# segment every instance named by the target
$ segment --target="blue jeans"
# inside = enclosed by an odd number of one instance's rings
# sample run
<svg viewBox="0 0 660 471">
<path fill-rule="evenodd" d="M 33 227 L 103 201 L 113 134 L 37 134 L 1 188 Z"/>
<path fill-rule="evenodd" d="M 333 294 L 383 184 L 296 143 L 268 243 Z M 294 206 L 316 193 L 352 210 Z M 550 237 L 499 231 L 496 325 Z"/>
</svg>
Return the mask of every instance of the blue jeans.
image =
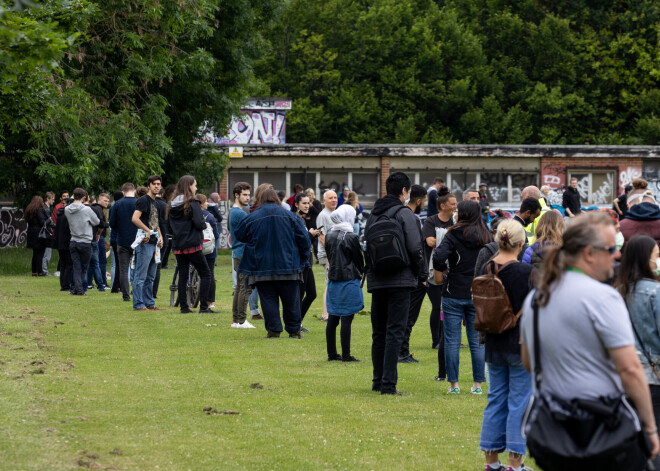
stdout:
<svg viewBox="0 0 660 471">
<path fill-rule="evenodd" d="M 105 281 L 105 277 L 102 276 L 99 265 L 99 247 L 97 242 L 92 242 L 91 245 L 92 255 L 87 272 L 86 277 L 86 284 L 85 288 L 92 286 L 92 280 L 94 279 L 99 290 L 103 291 L 106 285 Z"/>
<path fill-rule="evenodd" d="M 490 381 L 488 391 L 488 403 L 484 411 L 479 448 L 484 451 L 506 451 L 521 454 L 526 454 L 526 442 L 521 433 L 521 421 L 532 392 L 532 381 L 531 374 L 524 369 L 520 355 L 513 353 L 501 353 L 493 352 L 493 362 L 488 362 Z"/>
<path fill-rule="evenodd" d="M 101 275 L 105 285 L 107 285 L 107 261 L 105 240 L 102 236 L 97 244 L 98 244 L 98 251 L 99 267 Z"/>
<path fill-rule="evenodd" d="M 473 379 L 474 382 L 485 382 L 485 350 L 483 345 L 479 345 L 477 332 L 474 328 L 475 309 L 471 299 L 459 299 L 444 297 L 442 301 L 442 307 L 444 318 L 445 358 L 447 374 L 447 381 L 452 382 L 458 382 L 459 374 L 460 348 L 462 333 L 461 325 L 464 316 L 466 325 L 466 332 L 471 354 Z"/>
<path fill-rule="evenodd" d="M 155 302 L 153 296 L 153 284 L 156 273 L 156 268 L 155 256 L 156 244 L 144 243 L 140 243 L 135 249 L 135 267 L 132 291 L 133 297 L 133 309 L 150 308 L 154 306 Z"/>
<path fill-rule="evenodd" d="M 258 305 L 258 291 L 256 287 L 255 287 L 249 297 L 248 300 L 251 315 L 257 315 L 259 314 Z"/>
</svg>

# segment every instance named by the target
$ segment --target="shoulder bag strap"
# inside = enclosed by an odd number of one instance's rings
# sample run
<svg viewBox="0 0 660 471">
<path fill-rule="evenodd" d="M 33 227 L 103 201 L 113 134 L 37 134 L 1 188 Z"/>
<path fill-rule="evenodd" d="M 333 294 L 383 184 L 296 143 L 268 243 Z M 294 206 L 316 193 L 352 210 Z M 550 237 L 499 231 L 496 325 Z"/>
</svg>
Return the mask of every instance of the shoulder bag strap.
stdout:
<svg viewBox="0 0 660 471">
<path fill-rule="evenodd" d="M 536 390 L 540 392 L 540 387 L 542 380 L 542 374 L 540 354 L 540 338 L 538 330 L 539 316 L 539 308 L 537 300 L 538 293 L 535 293 L 532 300 L 533 314 L 533 318 L 534 360 L 534 374 Z"/>
<path fill-rule="evenodd" d="M 642 351 L 650 365 L 655 375 L 660 379 L 660 372 L 659 372 L 656 364 L 652 360 L 641 339 L 641 337 L 638 332 L 633 321 L 632 316 L 630 316 L 630 321 L 636 338 L 640 346 Z"/>
</svg>

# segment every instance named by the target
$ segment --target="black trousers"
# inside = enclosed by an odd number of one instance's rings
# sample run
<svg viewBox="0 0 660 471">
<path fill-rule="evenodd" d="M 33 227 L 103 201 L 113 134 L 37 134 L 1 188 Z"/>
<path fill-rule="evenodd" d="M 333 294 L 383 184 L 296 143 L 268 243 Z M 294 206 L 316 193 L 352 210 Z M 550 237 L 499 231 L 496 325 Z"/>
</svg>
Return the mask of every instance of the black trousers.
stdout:
<svg viewBox="0 0 660 471">
<path fill-rule="evenodd" d="M 652 402 L 653 410 L 656 422 L 656 424 L 660 422 L 660 386 L 656 385 L 650 385 L 650 390 Z M 660 453 L 653 461 L 656 470 L 660 470 Z"/>
<path fill-rule="evenodd" d="M 122 293 L 122 296 L 125 301 L 130 301 L 130 282 L 128 276 L 131 260 L 133 253 L 133 249 L 130 247 L 118 246 L 118 255 L 120 274 L 119 276 L 120 280 L 120 289 Z"/>
<path fill-rule="evenodd" d="M 273 332 L 283 332 L 282 323 L 280 319 L 279 305 L 280 299 L 282 304 L 282 315 L 284 322 L 284 329 L 290 334 L 298 333 L 301 329 L 300 307 L 299 286 L 300 282 L 293 280 L 280 280 L 278 281 L 267 281 L 257 282 L 256 285 L 261 304 L 266 329 Z"/>
<path fill-rule="evenodd" d="M 157 263 L 156 266 L 156 273 L 154 278 L 153 287 L 153 296 L 156 300 L 159 287 L 160 278 L 161 272 L 161 263 Z"/>
<path fill-rule="evenodd" d="M 87 272 L 92 255 L 92 247 L 91 242 L 80 242 L 70 241 L 70 254 L 72 262 L 73 282 L 73 294 L 80 295 L 84 294 L 86 290 L 86 278 Z"/>
<path fill-rule="evenodd" d="M 303 272 L 304 281 L 300 285 L 300 301 L 301 321 L 303 320 L 312 303 L 316 299 L 317 295 L 314 275 L 311 267 L 307 267 Z"/>
<path fill-rule="evenodd" d="M 210 303 L 214 303 L 216 299 L 216 282 L 214 274 L 214 271 L 216 259 L 215 257 L 213 258 L 205 257 L 210 271 L 210 280 L 209 293 L 208 298 Z"/>
<path fill-rule="evenodd" d="M 388 289 L 379 289 L 372 292 L 371 318 L 372 326 L 372 355 L 373 373 L 372 388 L 387 393 L 395 392 L 398 378 L 397 367 L 399 353 L 405 333 L 410 302 L 410 288 L 392 288 Z"/>
<path fill-rule="evenodd" d="M 429 298 L 432 304 L 431 321 L 431 329 L 433 341 L 433 346 L 439 345 L 438 350 L 438 375 L 441 379 L 446 377 L 446 369 L 445 358 L 443 321 L 441 319 L 442 294 L 443 288 L 441 285 L 429 285 L 428 290 Z"/>
<path fill-rule="evenodd" d="M 31 263 L 31 274 L 39 274 L 43 273 L 42 269 L 43 267 L 42 263 L 46 248 L 44 247 L 40 247 L 36 248 L 32 248 L 33 252 Z"/>
<path fill-rule="evenodd" d="M 171 251 L 172 245 L 172 241 L 171 237 L 167 237 L 165 241 L 164 242 L 164 246 L 162 252 L 161 259 L 161 263 L 162 267 L 168 267 L 168 259 Z"/>
<path fill-rule="evenodd" d="M 58 263 L 60 267 L 60 282 L 61 290 L 72 290 L 72 262 L 70 252 L 71 251 L 62 249 L 63 250 L 58 250 L 60 262 Z"/>
<path fill-rule="evenodd" d="M 405 357 L 410 356 L 409 343 L 412 330 L 417 320 L 425 297 L 427 292 L 427 286 L 421 283 L 419 283 L 417 287 L 410 292 L 410 303 L 406 329 L 403 341 L 402 342 L 399 357 Z"/>
<path fill-rule="evenodd" d="M 206 259 L 201 250 L 198 251 L 190 254 L 177 254 L 175 255 L 179 271 L 178 290 L 179 301 L 181 310 L 189 308 L 186 291 L 191 264 L 195 267 L 201 279 L 200 288 L 200 310 L 208 309 L 210 279 L 211 275 Z"/>
<path fill-rule="evenodd" d="M 120 263 L 117 243 L 111 243 L 112 251 L 113 249 L 115 268 L 115 274 L 113 282 L 111 289 L 111 292 L 114 293 L 120 292 Z"/>
<path fill-rule="evenodd" d="M 329 357 L 333 357 L 337 355 L 336 342 L 336 331 L 341 319 L 340 340 L 342 351 L 342 357 L 347 358 L 351 356 L 350 348 L 351 336 L 351 325 L 355 315 L 340 316 L 330 315 L 329 315 L 326 327 L 326 336 L 327 352 Z"/>
</svg>

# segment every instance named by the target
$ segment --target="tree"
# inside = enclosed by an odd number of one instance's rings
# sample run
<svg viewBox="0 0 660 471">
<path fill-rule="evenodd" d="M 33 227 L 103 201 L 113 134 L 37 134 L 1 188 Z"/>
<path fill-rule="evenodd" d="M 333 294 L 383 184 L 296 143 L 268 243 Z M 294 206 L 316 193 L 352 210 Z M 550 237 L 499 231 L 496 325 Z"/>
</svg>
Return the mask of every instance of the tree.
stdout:
<svg viewBox="0 0 660 471">
<path fill-rule="evenodd" d="M 658 101 L 655 94 L 660 81 L 658 65 L 660 4 L 652 1 L 603 3 L 585 0 L 552 2 L 525 0 L 511 3 L 500 0 L 292 0 L 283 6 L 268 34 L 273 51 L 257 66 L 273 94 L 293 97 L 295 105 L 289 115 L 288 142 L 363 142 L 549 144 L 651 144 L 660 141 Z"/>
<path fill-rule="evenodd" d="M 0 73 L 0 108 L 0 134 L 4 143 L 3 160 L 24 171 L 9 176 L 20 195 L 27 196 L 34 192 L 64 186 L 81 186 L 93 192 L 117 188 L 125 181 L 142 183 L 149 174 L 162 173 L 166 181 L 174 182 L 182 173 L 195 173 L 201 187 L 219 178 L 226 163 L 225 156 L 210 152 L 195 143 L 202 124 L 206 121 L 224 129 L 256 85 L 251 65 L 260 53 L 262 45 L 257 27 L 262 17 L 271 10 L 270 0 L 201 0 L 194 2 L 167 0 L 145 0 L 72 1 L 50 0 L 35 8 L 4 15 L 0 21 L 4 36 L 0 36 L 0 53 L 13 48 L 11 35 L 25 37 L 21 32 L 31 25 L 45 37 L 52 36 L 58 41 L 49 48 L 42 48 L 34 41 L 25 46 L 35 50 L 36 57 L 22 69 Z"/>
</svg>

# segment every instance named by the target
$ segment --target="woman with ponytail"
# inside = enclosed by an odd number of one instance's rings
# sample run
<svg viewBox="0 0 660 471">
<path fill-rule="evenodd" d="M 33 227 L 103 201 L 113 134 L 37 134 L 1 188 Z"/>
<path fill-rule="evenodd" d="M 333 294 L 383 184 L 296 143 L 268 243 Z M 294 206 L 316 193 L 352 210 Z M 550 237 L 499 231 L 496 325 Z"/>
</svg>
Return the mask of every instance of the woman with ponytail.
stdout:
<svg viewBox="0 0 660 471">
<path fill-rule="evenodd" d="M 633 331 L 624 301 L 616 289 L 602 282 L 613 276 L 615 257 L 619 255 L 616 245 L 616 234 L 612 220 L 607 214 L 600 212 L 589 212 L 575 218 L 564 233 L 561 245 L 549 248 L 544 259 L 544 268 L 539 286 L 525 300 L 521 322 L 521 355 L 525 368 L 530 372 L 533 364 L 541 367 L 542 377 L 535 377 L 539 382 L 538 394 L 572 403 L 576 400 L 621 400 L 624 394 L 631 400 L 651 441 L 652 455 L 657 455 L 660 445 L 647 381 L 637 353 Z M 626 454 L 613 464 L 612 469 L 625 469 Z M 540 341 L 538 362 L 535 356 L 535 343 Z M 535 321 L 539 334 L 535 335 Z M 538 309 L 534 309 L 534 302 L 538 303 Z"/>
<path fill-rule="evenodd" d="M 488 365 L 489 376 L 488 403 L 484 412 L 479 448 L 485 453 L 486 470 L 500 469 L 498 454 L 508 450 L 508 469 L 525 469 L 522 464 L 526 449 L 525 439 L 521 435 L 520 428 L 522 417 L 532 391 L 531 375 L 526 371 L 522 363 L 519 342 L 520 335 L 519 326 L 514 327 L 499 334 L 485 334 L 485 360 Z M 504 287 L 515 313 L 519 312 L 527 295 L 533 286 L 536 270 L 532 265 L 520 263 L 518 257 L 526 237 L 524 229 L 518 221 L 506 220 L 498 224 L 495 238 L 499 251 L 485 266 L 491 265 Z M 484 267 L 479 275 L 483 274 Z"/>
</svg>

